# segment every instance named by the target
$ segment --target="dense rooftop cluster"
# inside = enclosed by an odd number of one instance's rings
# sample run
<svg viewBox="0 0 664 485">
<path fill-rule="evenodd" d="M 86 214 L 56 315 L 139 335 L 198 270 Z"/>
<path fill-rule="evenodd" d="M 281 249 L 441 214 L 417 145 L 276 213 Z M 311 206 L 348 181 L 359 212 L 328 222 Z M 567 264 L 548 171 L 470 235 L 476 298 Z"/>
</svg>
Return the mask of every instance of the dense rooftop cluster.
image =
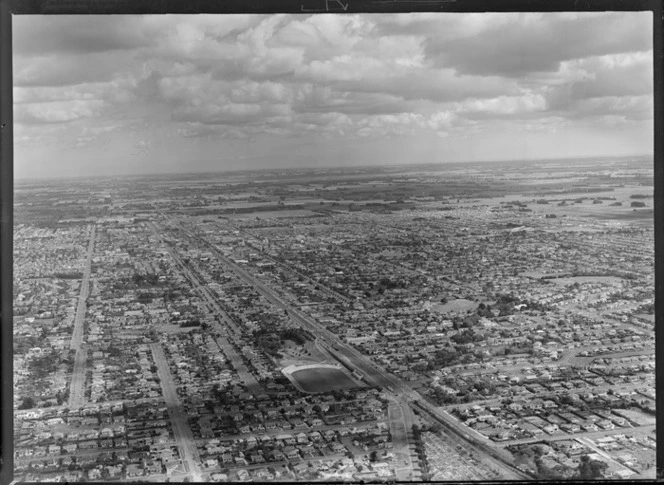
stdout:
<svg viewBox="0 0 664 485">
<path fill-rule="evenodd" d="M 70 481 L 171 478 L 201 480 L 311 480 L 478 479 L 527 476 L 545 478 L 646 476 L 652 470 L 654 439 L 654 310 L 652 211 L 640 169 L 608 181 L 588 171 L 583 187 L 568 191 L 553 184 L 533 189 L 527 184 L 538 176 L 536 167 L 530 174 L 491 171 L 463 186 L 463 174 L 453 173 L 448 180 L 439 172 L 404 176 L 360 173 L 343 180 L 289 182 L 283 173 L 256 184 L 177 180 L 155 186 L 138 181 L 127 190 L 121 180 L 101 198 L 82 196 L 97 190 L 93 182 L 79 185 L 79 195 L 48 184 L 33 193 L 30 206 L 18 200 L 15 233 L 14 338 L 17 475 L 27 480 L 47 480 L 59 474 Z M 319 382 L 320 389 L 307 391 L 297 376 L 318 365 L 335 370 L 345 382 Z M 48 219 L 49 208 L 79 207 L 82 197 L 90 206 L 84 217 Z M 635 193 L 646 207 L 630 206 Z M 477 455 L 490 449 L 498 461 Z"/>
</svg>

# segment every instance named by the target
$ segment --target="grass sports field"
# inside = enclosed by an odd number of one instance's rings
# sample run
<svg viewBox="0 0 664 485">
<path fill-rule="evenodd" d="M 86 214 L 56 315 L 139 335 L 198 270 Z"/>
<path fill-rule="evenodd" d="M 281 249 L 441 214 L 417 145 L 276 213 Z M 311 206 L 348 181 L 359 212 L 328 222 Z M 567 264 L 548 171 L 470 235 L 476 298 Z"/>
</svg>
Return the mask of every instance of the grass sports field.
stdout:
<svg viewBox="0 0 664 485">
<path fill-rule="evenodd" d="M 349 376 L 339 369 L 327 368 L 309 368 L 293 372 L 291 376 L 295 379 L 305 392 L 320 392 L 357 387 L 357 385 Z"/>
</svg>

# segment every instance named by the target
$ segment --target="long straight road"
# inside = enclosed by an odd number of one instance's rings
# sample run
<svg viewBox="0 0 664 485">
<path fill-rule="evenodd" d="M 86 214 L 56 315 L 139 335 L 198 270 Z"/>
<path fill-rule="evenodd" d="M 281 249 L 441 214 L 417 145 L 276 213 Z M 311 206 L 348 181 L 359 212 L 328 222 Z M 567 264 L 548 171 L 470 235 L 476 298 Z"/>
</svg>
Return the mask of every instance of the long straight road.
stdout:
<svg viewBox="0 0 664 485">
<path fill-rule="evenodd" d="M 300 270 L 280 259 L 272 256 L 265 251 L 258 245 L 247 243 L 247 245 L 257 252 L 263 257 L 273 262 L 284 269 L 302 278 L 307 281 L 310 287 L 316 291 L 323 293 L 344 303 L 349 304 L 353 303 L 351 299 L 339 293 L 335 290 L 303 273 Z M 235 226 L 227 220 L 226 225 L 236 231 L 257 240 L 261 238 L 244 228 Z M 277 247 L 283 247 L 279 242 L 271 240 L 270 244 Z M 217 222 L 216 225 L 223 228 L 221 224 Z"/>
<path fill-rule="evenodd" d="M 87 299 L 89 292 L 89 281 L 91 274 L 91 269 L 92 257 L 94 250 L 96 231 L 96 226 L 93 225 L 90 230 L 90 236 L 86 256 L 86 260 L 81 284 L 78 304 L 74 322 L 74 327 L 70 344 L 70 348 L 76 350 L 80 347 L 83 337 L 84 325 L 84 321 L 87 308 Z"/>
<path fill-rule="evenodd" d="M 245 366 L 240 355 L 235 350 L 226 337 L 219 335 L 214 339 L 216 343 L 221 350 L 230 361 L 237 372 L 239 377 L 246 386 L 249 392 L 255 395 L 261 394 L 263 391 L 260 385 L 253 374 Z M 221 326 L 216 320 L 213 325 L 216 326 Z"/>
<path fill-rule="evenodd" d="M 233 270 L 267 299 L 279 307 L 288 311 L 290 316 L 301 325 L 328 342 L 333 342 L 335 352 L 347 358 L 353 366 L 384 389 L 387 394 L 400 401 L 417 403 L 433 416 L 447 425 L 447 431 L 453 432 L 458 437 L 487 455 L 484 460 L 503 470 L 507 478 L 514 479 L 528 479 L 527 475 L 515 469 L 509 461 L 508 452 L 496 446 L 485 437 L 464 425 L 446 412 L 442 412 L 423 398 L 409 386 L 397 377 L 389 374 L 349 345 L 344 343 L 334 334 L 307 315 L 285 303 L 268 288 L 238 265 L 226 258 L 212 246 L 213 252 L 225 261 L 229 267 Z"/>
<path fill-rule="evenodd" d="M 216 317 L 222 320 L 226 326 L 222 326 L 216 319 L 212 324 L 218 335 L 214 340 L 222 351 L 231 362 L 243 383 L 246 385 L 249 392 L 255 395 L 262 394 L 263 390 L 253 373 L 246 367 L 241 357 L 236 351 L 226 336 L 229 331 L 238 336 L 240 332 L 236 324 L 220 305 L 215 295 L 214 296 L 202 281 L 186 265 L 176 251 L 169 246 L 165 245 L 167 251 L 178 267 L 183 275 L 189 280 L 193 287 L 205 301 L 209 311 Z M 158 228 L 152 221 L 148 225 L 161 241 L 163 241 Z"/>
<path fill-rule="evenodd" d="M 395 469 L 395 473 L 397 481 L 413 481 L 413 466 L 408 435 L 410 431 L 404 415 L 404 407 L 407 407 L 396 401 L 390 403 L 388 409 L 389 422 L 393 445 L 393 451 L 396 463 Z"/>
<path fill-rule="evenodd" d="M 257 292 L 278 308 L 285 310 L 294 321 L 327 343 L 333 346 L 335 351 L 349 359 L 353 366 L 375 383 L 383 388 L 387 395 L 403 402 L 411 402 L 416 403 L 439 421 L 446 424 L 447 430 L 485 454 L 487 461 L 503 470 L 507 474 L 505 478 L 528 479 L 528 475 L 515 469 L 508 457 L 509 453 L 495 445 L 482 435 L 476 436 L 471 436 L 467 427 L 446 412 L 442 412 L 436 407 L 432 405 L 403 381 L 399 378 L 386 372 L 368 358 L 343 341 L 335 334 L 309 316 L 305 314 L 288 303 L 283 301 L 277 293 L 222 253 L 212 244 L 201 236 L 182 226 L 177 225 L 183 232 L 210 249 L 215 256 L 246 283 L 254 287 Z"/>
<path fill-rule="evenodd" d="M 584 437 L 577 437 L 576 440 L 577 441 L 591 449 L 616 467 L 620 469 L 624 469 L 626 468 L 635 471 L 641 471 L 639 470 L 634 470 L 631 468 L 623 465 L 605 451 L 600 448 L 594 443 L 590 440 Z"/>
<path fill-rule="evenodd" d="M 87 362 L 87 349 L 82 344 L 76 351 L 70 387 L 69 403 L 68 405 L 70 409 L 81 407 L 86 404 L 85 397 L 85 382 Z"/>
<path fill-rule="evenodd" d="M 74 321 L 74 326 L 70 343 L 70 348 L 76 351 L 70 386 L 69 408 L 79 407 L 85 404 L 84 388 L 86 371 L 87 349 L 83 348 L 84 325 L 85 317 L 87 309 L 87 299 L 89 292 L 89 282 L 91 274 L 91 266 L 94 249 L 96 233 L 96 226 L 93 225 L 89 230 L 90 234 L 86 256 L 86 260 L 80 290 L 78 303 Z"/>
<path fill-rule="evenodd" d="M 154 359 L 164 398 L 172 425 L 174 436 L 179 448 L 187 470 L 193 481 L 203 481 L 199 465 L 200 461 L 200 457 L 196 445 L 193 434 L 189 425 L 187 415 L 184 411 L 180 402 L 177 392 L 177 388 L 169 368 L 168 363 L 162 349 L 161 344 L 155 343 L 149 345 Z"/>
</svg>

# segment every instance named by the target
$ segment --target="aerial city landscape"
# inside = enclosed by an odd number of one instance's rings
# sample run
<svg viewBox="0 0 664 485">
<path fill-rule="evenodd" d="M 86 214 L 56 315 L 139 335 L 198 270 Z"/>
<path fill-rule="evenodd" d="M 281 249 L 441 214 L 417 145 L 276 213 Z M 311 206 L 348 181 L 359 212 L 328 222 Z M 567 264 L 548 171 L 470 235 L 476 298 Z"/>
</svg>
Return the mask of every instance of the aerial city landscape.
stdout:
<svg viewBox="0 0 664 485">
<path fill-rule="evenodd" d="M 16 482 L 352 482 L 361 483 L 653 479 L 656 475 L 654 219 L 653 37 L 651 12 L 303 14 L 14 16 L 12 22 L 14 192 L 13 197 L 13 471 Z"/>
<path fill-rule="evenodd" d="M 190 481 L 479 480 L 545 478 L 653 477 L 655 456 L 652 160 L 614 159 L 270 171 L 19 183 L 15 188 L 15 467 L 17 479 Z"/>
</svg>

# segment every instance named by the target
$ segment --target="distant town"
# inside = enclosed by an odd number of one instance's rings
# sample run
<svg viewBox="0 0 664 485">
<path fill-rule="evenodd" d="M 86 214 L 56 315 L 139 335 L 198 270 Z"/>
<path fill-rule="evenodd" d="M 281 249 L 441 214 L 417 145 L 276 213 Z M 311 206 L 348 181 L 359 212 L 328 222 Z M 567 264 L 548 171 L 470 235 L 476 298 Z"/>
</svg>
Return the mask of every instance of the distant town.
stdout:
<svg viewBox="0 0 664 485">
<path fill-rule="evenodd" d="M 16 182 L 14 198 L 14 314 L 15 479 L 19 481 L 225 481 L 420 481 L 655 478 L 655 409 L 653 163 L 649 157 L 281 170 Z"/>
</svg>

